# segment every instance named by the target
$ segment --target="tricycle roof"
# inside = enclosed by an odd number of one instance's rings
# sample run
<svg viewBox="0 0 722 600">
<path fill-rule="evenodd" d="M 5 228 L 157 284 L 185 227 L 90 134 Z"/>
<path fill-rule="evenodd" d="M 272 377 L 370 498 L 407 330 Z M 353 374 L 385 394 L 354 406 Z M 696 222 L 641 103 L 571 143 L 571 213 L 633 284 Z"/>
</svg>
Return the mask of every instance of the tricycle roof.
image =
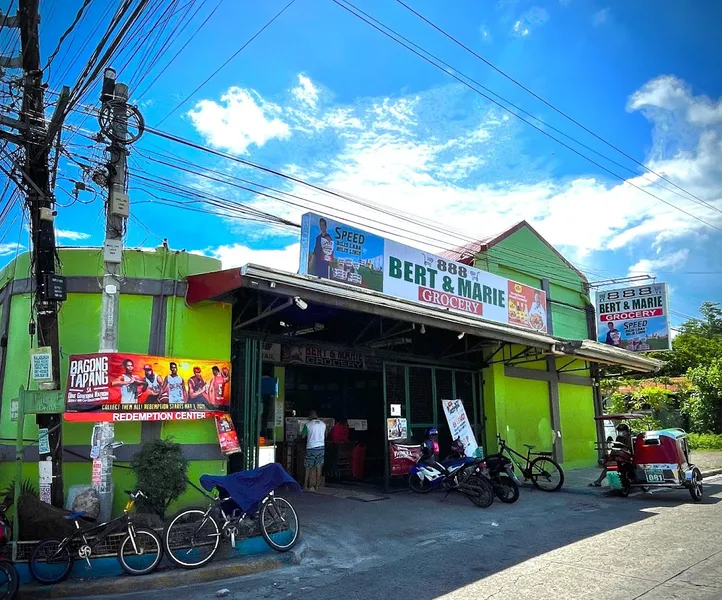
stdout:
<svg viewBox="0 0 722 600">
<path fill-rule="evenodd" d="M 677 439 L 683 438 L 687 435 L 685 431 L 681 429 L 675 428 L 666 429 L 655 431 L 650 431 L 645 434 L 645 437 L 651 438 L 652 437 L 669 437 L 676 440 Z"/>
</svg>

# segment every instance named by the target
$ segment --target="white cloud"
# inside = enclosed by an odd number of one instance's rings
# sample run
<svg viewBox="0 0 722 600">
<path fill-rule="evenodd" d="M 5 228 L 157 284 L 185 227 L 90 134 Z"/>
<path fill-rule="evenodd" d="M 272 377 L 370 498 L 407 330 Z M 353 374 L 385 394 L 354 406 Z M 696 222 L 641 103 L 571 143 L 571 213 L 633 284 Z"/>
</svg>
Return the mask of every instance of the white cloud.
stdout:
<svg viewBox="0 0 722 600">
<path fill-rule="evenodd" d="M 0 243 L 0 257 L 8 256 L 14 254 L 20 250 L 24 250 L 25 246 L 14 243 Z"/>
<path fill-rule="evenodd" d="M 188 114 L 195 128 L 211 145 L 241 154 L 245 153 L 250 145 L 262 146 L 271 139 L 283 139 L 291 136 L 290 126 L 279 117 L 282 111 L 279 105 L 263 100 L 256 92 L 232 86 L 221 98 L 221 103 L 209 100 L 201 100 Z"/>
<path fill-rule="evenodd" d="M 595 27 L 600 26 L 608 22 L 611 12 L 609 7 L 606 7 L 594 13 L 592 17 L 592 23 Z"/>
<path fill-rule="evenodd" d="M 300 244 L 296 243 L 281 249 L 254 249 L 241 244 L 225 245 L 203 251 L 203 254 L 210 255 L 221 260 L 224 269 L 243 266 L 249 264 L 257 264 L 290 272 L 297 272 L 299 267 L 300 249 Z"/>
<path fill-rule="evenodd" d="M 659 271 L 665 270 L 672 271 L 676 270 L 683 266 L 687 261 L 689 256 L 689 251 L 686 247 L 675 252 L 670 253 L 661 257 L 653 259 L 642 259 L 630 267 L 628 274 L 630 276 L 642 274 L 654 275 Z"/>
<path fill-rule="evenodd" d="M 534 29 L 542 26 L 549 20 L 550 16 L 545 8 L 534 6 L 520 15 L 514 23 L 511 30 L 511 35 L 517 37 L 526 37 L 530 35 Z"/>
<path fill-rule="evenodd" d="M 86 240 L 90 238 L 90 234 L 86 233 L 69 230 L 63 230 L 59 229 L 55 231 L 57 239 L 64 239 L 74 241 Z"/>
<path fill-rule="evenodd" d="M 491 43 L 493 40 L 492 35 L 490 30 L 486 25 L 482 25 L 480 28 L 480 32 L 482 40 L 487 43 Z"/>
<path fill-rule="evenodd" d="M 298 79 L 299 85 L 292 89 L 293 96 L 300 102 L 313 109 L 316 109 L 319 98 L 319 90 L 313 83 L 310 78 L 302 74 L 298 74 Z"/>
<path fill-rule="evenodd" d="M 628 103 L 628 110 L 651 110 L 653 115 L 658 110 L 679 112 L 689 123 L 700 126 L 710 126 L 722 123 L 722 101 L 714 102 L 705 96 L 693 96 L 690 88 L 685 82 L 674 76 L 665 75 L 654 79 L 645 84 L 642 88 L 631 96 Z"/>
</svg>

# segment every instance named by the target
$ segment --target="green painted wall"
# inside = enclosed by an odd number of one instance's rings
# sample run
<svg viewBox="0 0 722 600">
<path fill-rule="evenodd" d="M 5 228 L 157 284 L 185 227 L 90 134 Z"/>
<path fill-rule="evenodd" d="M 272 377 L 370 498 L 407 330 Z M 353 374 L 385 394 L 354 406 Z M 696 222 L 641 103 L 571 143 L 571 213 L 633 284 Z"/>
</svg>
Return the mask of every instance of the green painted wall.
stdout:
<svg viewBox="0 0 722 600">
<path fill-rule="evenodd" d="M 501 435 L 516 450 L 525 453 L 524 444 L 535 445 L 537 450 L 546 451 L 551 451 L 552 443 L 552 436 L 548 389 L 548 383 L 517 378 L 505 377 L 504 385 L 505 399 L 502 407 L 497 407 L 497 421 Z"/>
<path fill-rule="evenodd" d="M 220 303 L 208 303 L 190 308 L 182 299 L 170 297 L 167 301 L 166 340 L 166 353 L 189 358 L 229 360 L 230 354 L 231 307 Z M 28 295 L 17 295 L 12 298 L 5 377 L 0 395 L 0 444 L 15 444 L 16 424 L 10 421 L 10 400 L 17 397 L 18 386 L 27 384 L 30 341 L 28 334 L 30 299 Z M 72 293 L 62 306 L 58 316 L 61 347 L 61 381 L 64 387 L 70 354 L 98 351 L 101 299 L 99 294 L 84 294 Z M 122 269 L 124 276 L 132 278 L 183 280 L 187 275 L 220 269 L 220 262 L 211 258 L 170 251 L 161 247 L 154 252 L 131 250 L 125 251 Z M 148 353 L 153 299 L 149 296 L 120 295 L 119 351 L 134 353 Z M 96 249 L 61 249 L 62 274 L 66 276 L 102 276 L 102 253 Z M 217 444 L 215 424 L 210 420 L 198 422 L 164 423 L 160 434 L 164 437 L 172 437 L 182 444 Z M 116 487 L 114 510 L 120 512 L 126 502 L 121 490 L 133 487 L 135 479 L 127 464 L 117 463 L 113 476 Z M 92 423 L 67 423 L 63 424 L 64 445 L 89 446 L 92 429 Z M 91 476 L 91 462 L 68 462 L 64 462 L 64 480 L 66 491 L 74 484 L 88 484 Z M 28 254 L 23 254 L 0 272 L 0 289 L 12 279 L 28 278 L 29 268 Z M 196 482 L 202 473 L 224 473 L 226 460 L 191 461 L 190 478 Z M 116 439 L 128 444 L 140 444 L 142 426 L 138 423 L 124 423 L 115 425 Z M 0 489 L 14 478 L 14 449 L 9 455 L 6 451 L 0 464 Z M 26 463 L 22 475 L 37 484 L 37 463 Z M 26 421 L 24 438 L 37 439 L 37 426 L 30 416 Z M 192 490 L 178 502 L 187 504 L 198 501 L 198 493 Z"/>
<path fill-rule="evenodd" d="M 565 468 L 577 468 L 591 466 L 597 464 L 597 452 L 594 447 L 597 437 L 594 415 L 592 387 L 559 383 L 559 390 L 562 438 Z"/>
</svg>

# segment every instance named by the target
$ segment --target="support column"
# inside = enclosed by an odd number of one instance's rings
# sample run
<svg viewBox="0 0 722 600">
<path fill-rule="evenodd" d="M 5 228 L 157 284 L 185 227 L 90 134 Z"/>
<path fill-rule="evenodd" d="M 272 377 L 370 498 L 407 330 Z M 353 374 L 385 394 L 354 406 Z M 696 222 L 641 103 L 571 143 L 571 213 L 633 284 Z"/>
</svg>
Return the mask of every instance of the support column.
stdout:
<svg viewBox="0 0 722 600">
<path fill-rule="evenodd" d="M 553 458 L 559 463 L 563 463 L 563 445 L 561 429 L 560 401 L 559 396 L 559 375 L 557 371 L 556 358 L 552 356 L 547 357 L 547 370 L 549 377 L 548 386 L 549 392 L 550 414 L 552 430 L 554 437 L 552 446 Z M 551 297 L 550 284 L 549 279 L 542 279 L 541 286 L 546 295 L 547 303 L 547 323 L 548 333 L 551 337 L 554 335 L 552 307 L 549 301 Z"/>
</svg>

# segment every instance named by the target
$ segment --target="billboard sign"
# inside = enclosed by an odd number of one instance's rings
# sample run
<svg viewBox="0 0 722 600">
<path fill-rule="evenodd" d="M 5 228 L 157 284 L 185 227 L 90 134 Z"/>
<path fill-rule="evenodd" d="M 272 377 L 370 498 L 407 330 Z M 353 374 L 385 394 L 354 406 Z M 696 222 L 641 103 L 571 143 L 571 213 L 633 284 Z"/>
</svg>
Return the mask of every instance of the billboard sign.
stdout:
<svg viewBox="0 0 722 600">
<path fill-rule="evenodd" d="M 648 285 L 600 291 L 596 295 L 597 323 L 597 341 L 627 350 L 639 352 L 655 350 L 670 350 L 670 330 L 666 283 L 656 283 Z"/>
<path fill-rule="evenodd" d="M 93 354 L 71 355 L 65 397 L 66 421 L 155 421 L 201 419 L 228 412 L 230 404 L 230 365 L 228 361 L 214 361 L 120 353 L 97 353 Z"/>
<path fill-rule="evenodd" d="M 501 323 L 547 333 L 546 295 L 543 291 L 436 255 L 389 240 L 314 213 L 305 213 L 302 221 L 300 273 L 342 282 L 421 304 Z"/>
</svg>

